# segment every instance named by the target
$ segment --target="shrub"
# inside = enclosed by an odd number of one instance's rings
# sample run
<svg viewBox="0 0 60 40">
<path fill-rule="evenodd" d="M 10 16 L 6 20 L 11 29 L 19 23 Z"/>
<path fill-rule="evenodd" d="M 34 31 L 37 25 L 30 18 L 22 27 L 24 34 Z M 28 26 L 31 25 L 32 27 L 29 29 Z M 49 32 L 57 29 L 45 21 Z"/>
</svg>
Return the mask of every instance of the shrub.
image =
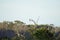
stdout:
<svg viewBox="0 0 60 40">
<path fill-rule="evenodd" d="M 33 36 L 35 40 L 53 40 L 53 33 L 52 33 L 48 30 L 44 28 L 38 28 L 40 29 L 36 29 L 34 33 L 33 31 Z"/>
</svg>

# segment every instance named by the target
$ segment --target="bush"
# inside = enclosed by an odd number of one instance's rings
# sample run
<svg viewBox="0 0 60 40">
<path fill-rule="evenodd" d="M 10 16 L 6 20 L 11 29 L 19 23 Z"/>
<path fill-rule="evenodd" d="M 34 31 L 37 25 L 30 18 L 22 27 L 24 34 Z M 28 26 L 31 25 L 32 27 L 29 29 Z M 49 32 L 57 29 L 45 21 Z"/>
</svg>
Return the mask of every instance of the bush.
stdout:
<svg viewBox="0 0 60 40">
<path fill-rule="evenodd" d="M 34 39 L 39 40 L 53 40 L 53 33 L 52 33 L 48 30 L 44 28 L 38 28 L 40 29 L 36 29 L 34 33 L 33 31 L 33 35 Z"/>
</svg>

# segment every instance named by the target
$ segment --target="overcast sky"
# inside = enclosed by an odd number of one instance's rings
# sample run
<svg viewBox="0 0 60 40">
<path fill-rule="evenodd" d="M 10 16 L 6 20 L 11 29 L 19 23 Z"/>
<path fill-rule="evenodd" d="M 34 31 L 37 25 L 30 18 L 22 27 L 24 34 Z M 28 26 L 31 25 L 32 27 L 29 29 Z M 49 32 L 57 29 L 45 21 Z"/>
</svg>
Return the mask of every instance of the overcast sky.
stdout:
<svg viewBox="0 0 60 40">
<path fill-rule="evenodd" d="M 60 0 L 0 0 L 0 21 L 4 21 L 4 20 L 8 21 L 21 20 L 26 23 L 28 23 L 26 24 L 33 23 L 29 21 L 29 18 L 35 20 L 36 22 L 39 17 L 38 24 L 53 24 L 59 26 L 60 26 Z"/>
</svg>

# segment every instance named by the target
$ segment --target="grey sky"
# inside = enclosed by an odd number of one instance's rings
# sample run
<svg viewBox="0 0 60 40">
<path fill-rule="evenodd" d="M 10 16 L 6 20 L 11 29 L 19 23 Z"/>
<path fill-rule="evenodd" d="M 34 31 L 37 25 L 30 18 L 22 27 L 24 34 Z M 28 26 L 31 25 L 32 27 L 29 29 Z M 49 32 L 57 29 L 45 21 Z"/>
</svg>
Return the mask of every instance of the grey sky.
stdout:
<svg viewBox="0 0 60 40">
<path fill-rule="evenodd" d="M 24 22 L 29 24 L 30 23 L 32 22 L 29 22 L 29 18 L 34 19 L 36 21 L 39 16 L 40 16 L 38 23 L 41 24 L 51 24 L 60 25 L 60 0 L 0 0 L 0 21 L 4 21 L 5 20 L 9 21 L 18 20 L 22 20 Z"/>
</svg>

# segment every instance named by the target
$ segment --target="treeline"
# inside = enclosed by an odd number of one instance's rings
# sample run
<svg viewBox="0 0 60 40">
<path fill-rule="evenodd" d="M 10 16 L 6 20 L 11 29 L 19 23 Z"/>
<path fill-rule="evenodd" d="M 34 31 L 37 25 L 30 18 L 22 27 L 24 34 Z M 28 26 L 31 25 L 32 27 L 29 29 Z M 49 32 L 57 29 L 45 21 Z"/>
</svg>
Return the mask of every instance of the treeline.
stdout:
<svg viewBox="0 0 60 40">
<path fill-rule="evenodd" d="M 53 24 L 49 25 L 48 24 L 46 25 L 40 25 L 36 24 L 33 20 L 34 24 L 35 25 L 30 24 L 32 25 L 27 25 L 23 22 L 18 20 L 13 21 L 15 22 L 6 21 L 0 22 L 0 40 L 60 40 L 60 28 L 56 27 L 52 27 L 55 26 Z"/>
</svg>

